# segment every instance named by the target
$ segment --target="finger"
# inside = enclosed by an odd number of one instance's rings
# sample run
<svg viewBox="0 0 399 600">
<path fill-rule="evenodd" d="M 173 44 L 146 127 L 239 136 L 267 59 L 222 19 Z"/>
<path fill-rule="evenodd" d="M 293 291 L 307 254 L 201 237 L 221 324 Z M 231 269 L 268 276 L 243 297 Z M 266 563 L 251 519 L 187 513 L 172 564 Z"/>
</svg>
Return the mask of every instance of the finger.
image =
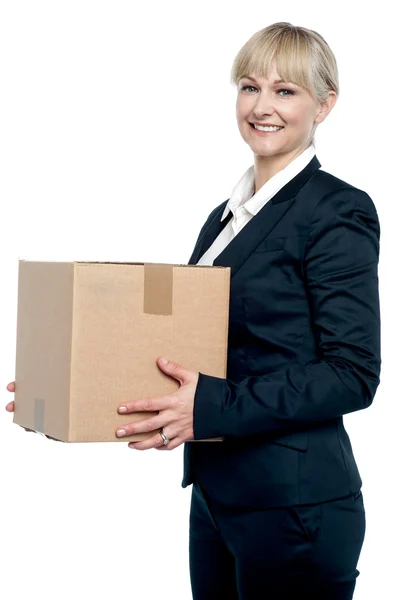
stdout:
<svg viewBox="0 0 399 600">
<path fill-rule="evenodd" d="M 161 446 L 156 448 L 156 450 L 172 450 L 176 448 L 182 444 L 183 442 L 183 440 L 177 437 L 175 437 L 166 445 Z"/>
<path fill-rule="evenodd" d="M 163 372 L 177 380 L 182 385 L 187 381 L 191 379 L 194 374 L 183 367 L 179 364 L 175 362 L 162 357 L 157 358 L 157 363 L 159 367 Z"/>
<path fill-rule="evenodd" d="M 130 401 L 124 403 L 118 407 L 118 412 L 121 414 L 126 414 L 134 412 L 155 412 L 169 408 L 173 406 L 173 397 L 169 396 L 162 397 L 142 399 Z"/>
<path fill-rule="evenodd" d="M 9 412 L 14 412 L 14 401 L 9 402 L 6 406 L 6 410 Z"/>
<path fill-rule="evenodd" d="M 169 424 L 171 421 L 171 416 L 168 411 L 164 411 L 155 416 L 145 419 L 124 425 L 116 430 L 116 437 L 122 437 L 138 433 L 154 432 Z"/>
<path fill-rule="evenodd" d="M 129 448 L 133 448 L 139 450 L 145 450 L 153 448 L 157 448 L 163 445 L 163 439 L 159 433 L 158 433 L 154 436 L 153 436 L 147 440 L 140 442 L 131 442 L 128 444 Z"/>
<path fill-rule="evenodd" d="M 7 386 L 7 388 L 6 389 L 10 392 L 15 392 L 15 382 L 10 382 Z"/>
</svg>

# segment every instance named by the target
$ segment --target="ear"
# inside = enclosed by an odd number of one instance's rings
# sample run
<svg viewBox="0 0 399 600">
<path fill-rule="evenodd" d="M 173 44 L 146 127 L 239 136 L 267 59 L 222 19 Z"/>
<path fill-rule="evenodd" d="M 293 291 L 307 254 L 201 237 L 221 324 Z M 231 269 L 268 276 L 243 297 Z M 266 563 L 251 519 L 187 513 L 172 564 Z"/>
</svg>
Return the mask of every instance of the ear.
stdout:
<svg viewBox="0 0 399 600">
<path fill-rule="evenodd" d="M 315 124 L 318 124 L 324 121 L 335 105 L 337 98 L 336 92 L 330 90 L 326 101 L 320 104 L 320 108 L 314 121 Z"/>
</svg>

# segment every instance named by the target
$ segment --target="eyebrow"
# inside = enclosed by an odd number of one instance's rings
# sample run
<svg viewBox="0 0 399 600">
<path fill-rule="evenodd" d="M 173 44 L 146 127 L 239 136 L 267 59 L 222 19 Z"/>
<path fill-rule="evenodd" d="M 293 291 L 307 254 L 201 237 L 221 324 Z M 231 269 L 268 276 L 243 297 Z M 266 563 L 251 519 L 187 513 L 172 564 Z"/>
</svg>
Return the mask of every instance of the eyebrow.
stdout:
<svg viewBox="0 0 399 600">
<path fill-rule="evenodd" d="M 274 84 L 287 83 L 289 84 L 291 82 L 286 82 L 280 79 L 273 81 Z M 245 76 L 241 78 L 244 79 L 249 79 L 255 82 L 258 82 L 253 77 L 249 76 Z M 293 83 L 292 85 L 294 85 Z"/>
</svg>

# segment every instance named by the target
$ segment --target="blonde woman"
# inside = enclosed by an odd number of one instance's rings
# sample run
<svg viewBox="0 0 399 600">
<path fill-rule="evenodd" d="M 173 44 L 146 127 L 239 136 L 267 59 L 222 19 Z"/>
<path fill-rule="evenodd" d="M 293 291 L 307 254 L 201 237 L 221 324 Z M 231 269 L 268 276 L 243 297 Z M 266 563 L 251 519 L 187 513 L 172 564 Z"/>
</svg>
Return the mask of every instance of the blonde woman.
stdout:
<svg viewBox="0 0 399 600">
<path fill-rule="evenodd" d="M 278 600 L 298 598 L 309 600 L 351 600 L 359 572 L 357 565 L 365 534 L 365 516 L 361 488 L 362 484 L 342 416 L 370 406 L 379 383 L 380 357 L 378 280 L 379 224 L 374 205 L 368 194 L 322 170 L 314 148 L 314 133 L 333 108 L 339 93 L 337 67 L 333 53 L 323 37 L 313 30 L 278 22 L 255 33 L 236 55 L 231 77 L 238 90 L 236 110 L 239 132 L 254 154 L 254 162 L 237 182 L 229 199 L 213 210 L 200 232 L 190 263 L 231 267 L 231 293 L 227 379 L 222 379 L 186 370 L 184 366 L 158 360 L 159 367 L 181 383 L 179 390 L 167 397 L 133 401 L 118 408 L 128 416 L 121 435 L 161 428 L 161 434 L 130 446 L 139 449 L 173 449 L 188 441 L 223 436 L 224 442 L 186 443 L 183 488 L 193 483 L 190 518 L 190 573 L 194 600 Z M 129 412 L 158 409 L 158 416 L 129 424 Z"/>
</svg>

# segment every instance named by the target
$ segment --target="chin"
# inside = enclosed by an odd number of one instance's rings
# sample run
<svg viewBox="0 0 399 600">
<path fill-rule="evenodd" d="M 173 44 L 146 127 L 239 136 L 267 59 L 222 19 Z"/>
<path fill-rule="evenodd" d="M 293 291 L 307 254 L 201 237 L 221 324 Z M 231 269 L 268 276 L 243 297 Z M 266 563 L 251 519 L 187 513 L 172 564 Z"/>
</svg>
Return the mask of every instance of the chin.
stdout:
<svg viewBox="0 0 399 600">
<path fill-rule="evenodd" d="M 249 145 L 253 153 L 259 156 L 262 156 L 267 157 L 272 156 L 283 153 L 287 150 L 281 147 L 274 147 L 272 146 L 264 148 L 251 144 L 253 145 Z"/>
</svg>

